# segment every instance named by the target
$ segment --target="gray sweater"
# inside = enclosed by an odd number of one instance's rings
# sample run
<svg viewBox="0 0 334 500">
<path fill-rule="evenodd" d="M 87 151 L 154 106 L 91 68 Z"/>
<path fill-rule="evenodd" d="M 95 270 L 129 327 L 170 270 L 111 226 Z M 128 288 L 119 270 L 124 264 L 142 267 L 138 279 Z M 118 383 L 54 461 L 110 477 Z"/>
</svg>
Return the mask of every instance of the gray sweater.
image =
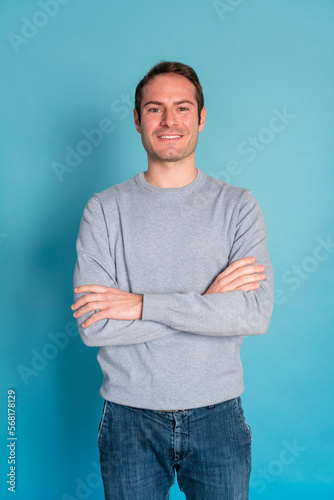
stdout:
<svg viewBox="0 0 334 500">
<path fill-rule="evenodd" d="M 77 260 L 74 273 L 74 285 L 99 284 L 143 295 L 143 310 L 141 320 L 101 320 L 84 330 L 79 325 L 93 313 L 89 313 L 77 319 L 81 339 L 87 346 L 100 346 L 97 358 L 104 376 L 100 394 L 104 399 L 134 407 L 161 410 L 189 409 L 218 403 L 241 395 L 244 389 L 240 349 L 243 336 L 263 334 L 268 329 L 273 307 L 273 272 L 266 245 L 265 223 L 260 206 L 249 190 L 232 186 L 197 169 L 197 176 L 193 182 L 181 188 L 160 188 L 147 182 L 142 171 L 123 182 L 92 196 L 84 209 L 77 241 Z M 261 282 L 259 289 L 247 292 L 237 291 L 203 295 L 219 273 L 234 261 L 252 255 L 256 257 L 256 263 L 265 265 L 266 280 Z M 75 294 L 75 300 L 84 294 Z"/>
</svg>

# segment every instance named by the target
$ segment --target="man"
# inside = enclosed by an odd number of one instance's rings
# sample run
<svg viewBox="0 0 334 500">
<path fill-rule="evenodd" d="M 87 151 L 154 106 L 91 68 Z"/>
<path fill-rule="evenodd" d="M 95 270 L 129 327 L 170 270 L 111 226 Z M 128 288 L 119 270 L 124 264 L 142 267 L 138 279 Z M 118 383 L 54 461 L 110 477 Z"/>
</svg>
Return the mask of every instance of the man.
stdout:
<svg viewBox="0 0 334 500">
<path fill-rule="evenodd" d="M 201 85 L 193 69 L 181 63 L 162 62 L 152 68 L 136 88 L 134 120 L 148 158 L 147 170 L 92 197 L 84 209 L 77 244 L 77 261 L 74 275 L 75 301 L 72 306 L 83 342 L 89 346 L 101 346 L 97 357 L 105 377 L 100 392 L 105 401 L 98 433 L 101 467 L 106 499 L 147 500 L 167 499 L 177 471 L 178 486 L 190 500 L 242 500 L 248 498 L 251 463 L 251 431 L 244 417 L 240 396 L 244 390 L 240 348 L 244 336 L 262 334 L 268 330 L 273 304 L 273 272 L 266 246 L 266 233 L 262 210 L 249 190 L 235 187 L 209 176 L 195 166 L 195 150 L 199 134 L 204 128 L 206 113 Z"/>
</svg>

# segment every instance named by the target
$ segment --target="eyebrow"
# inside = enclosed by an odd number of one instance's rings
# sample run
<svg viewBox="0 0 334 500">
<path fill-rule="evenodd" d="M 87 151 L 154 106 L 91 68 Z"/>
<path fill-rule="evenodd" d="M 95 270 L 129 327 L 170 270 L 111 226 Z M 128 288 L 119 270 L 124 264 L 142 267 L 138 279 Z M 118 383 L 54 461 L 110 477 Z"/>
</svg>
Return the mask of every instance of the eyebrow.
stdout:
<svg viewBox="0 0 334 500">
<path fill-rule="evenodd" d="M 174 104 L 179 105 L 185 103 L 187 103 L 193 106 L 195 106 L 195 105 L 192 101 L 186 100 L 182 100 L 178 101 L 174 101 L 173 105 Z M 143 107 L 154 104 L 155 105 L 163 105 L 163 103 L 158 101 L 149 101 L 145 103 Z"/>
</svg>

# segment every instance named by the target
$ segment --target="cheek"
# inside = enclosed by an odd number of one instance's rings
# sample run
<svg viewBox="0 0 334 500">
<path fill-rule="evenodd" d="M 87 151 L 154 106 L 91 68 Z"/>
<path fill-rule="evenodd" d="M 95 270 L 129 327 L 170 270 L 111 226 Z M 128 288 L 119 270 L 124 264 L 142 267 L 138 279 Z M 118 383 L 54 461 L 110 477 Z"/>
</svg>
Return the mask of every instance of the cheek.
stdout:
<svg viewBox="0 0 334 500">
<path fill-rule="evenodd" d="M 183 121 L 183 125 L 190 131 L 193 133 L 198 131 L 198 126 L 197 119 L 195 119 L 192 117 L 190 117 L 190 118 Z"/>
<path fill-rule="evenodd" d="M 149 138 L 151 134 L 151 131 L 149 127 L 145 126 L 146 127 L 142 127 L 141 132 L 142 137 L 147 138 Z"/>
<path fill-rule="evenodd" d="M 159 126 L 159 120 L 155 118 L 148 120 L 146 120 L 145 123 L 144 127 L 141 128 L 145 131 L 146 136 L 150 136 Z"/>
</svg>

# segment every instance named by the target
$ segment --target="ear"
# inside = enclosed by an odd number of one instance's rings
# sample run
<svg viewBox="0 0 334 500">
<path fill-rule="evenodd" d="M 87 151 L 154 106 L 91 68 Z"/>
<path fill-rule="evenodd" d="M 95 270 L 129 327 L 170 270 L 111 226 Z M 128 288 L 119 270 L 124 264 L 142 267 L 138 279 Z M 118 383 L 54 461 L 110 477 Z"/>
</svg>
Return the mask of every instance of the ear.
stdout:
<svg viewBox="0 0 334 500">
<path fill-rule="evenodd" d="M 138 114 L 136 109 L 134 109 L 133 112 L 134 118 L 134 122 L 138 133 L 141 133 L 141 126 L 139 121 Z"/>
<path fill-rule="evenodd" d="M 199 132 L 203 132 L 201 131 L 205 128 L 204 127 L 206 116 L 206 109 L 207 108 L 203 107 L 201 112 L 200 119 L 199 128 Z"/>
</svg>

